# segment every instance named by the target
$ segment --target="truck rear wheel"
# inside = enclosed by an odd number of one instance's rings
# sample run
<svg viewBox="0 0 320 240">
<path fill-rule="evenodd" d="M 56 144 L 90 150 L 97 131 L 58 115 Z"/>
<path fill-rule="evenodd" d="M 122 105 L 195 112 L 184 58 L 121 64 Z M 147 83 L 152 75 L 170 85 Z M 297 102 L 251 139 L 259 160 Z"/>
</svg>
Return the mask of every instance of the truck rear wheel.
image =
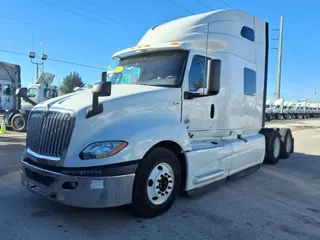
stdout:
<svg viewBox="0 0 320 240">
<path fill-rule="evenodd" d="M 132 204 L 131 206 L 133 211 L 136 215 L 148 218 L 155 217 L 164 213 L 171 208 L 179 192 L 181 179 L 181 175 L 180 166 L 177 158 L 174 153 L 165 148 L 157 147 L 150 151 L 151 152 L 146 155 L 140 164 L 136 172 L 133 191 Z"/>
<path fill-rule="evenodd" d="M 278 163 L 280 157 L 281 143 L 281 138 L 280 134 L 278 130 L 271 129 L 265 128 L 267 129 L 261 129 L 260 133 L 264 135 L 265 136 L 266 146 L 264 162 L 265 164 L 269 164 L 274 165 Z"/>
<path fill-rule="evenodd" d="M 283 159 L 287 159 L 293 151 L 293 139 L 292 134 L 290 129 L 286 128 L 281 128 L 279 132 L 281 136 L 281 146 L 280 157 Z"/>
<path fill-rule="evenodd" d="M 26 124 L 27 126 L 26 120 L 22 114 L 18 114 L 14 115 L 11 121 L 11 125 L 13 130 L 17 132 L 25 132 L 26 130 Z"/>
<path fill-rule="evenodd" d="M 278 121 L 279 120 L 283 120 L 284 119 L 283 115 L 279 114 L 277 116 Z"/>
</svg>

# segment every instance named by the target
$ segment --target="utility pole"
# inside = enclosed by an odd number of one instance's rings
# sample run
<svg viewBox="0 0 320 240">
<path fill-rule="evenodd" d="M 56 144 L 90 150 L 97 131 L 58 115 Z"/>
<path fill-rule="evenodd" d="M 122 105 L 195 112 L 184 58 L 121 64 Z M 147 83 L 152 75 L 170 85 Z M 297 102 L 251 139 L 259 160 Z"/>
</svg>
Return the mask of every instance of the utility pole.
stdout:
<svg viewBox="0 0 320 240">
<path fill-rule="evenodd" d="M 314 88 L 314 103 L 317 103 L 317 96 L 316 87 L 316 83 L 315 81 Z"/>
<path fill-rule="evenodd" d="M 41 55 L 43 55 L 43 42 L 40 42 L 41 48 Z M 42 64 L 42 74 L 44 71 L 44 64 Z M 38 80 L 38 77 L 37 78 Z"/>
<path fill-rule="evenodd" d="M 29 53 L 29 57 L 31 61 L 31 63 L 32 63 L 36 65 L 36 80 L 38 80 L 39 76 L 39 65 L 42 65 L 43 66 L 44 61 L 47 60 L 47 55 L 45 54 L 41 54 L 41 62 L 35 62 L 32 60 L 36 58 L 36 54 L 35 52 L 31 52 Z"/>
<path fill-rule="evenodd" d="M 283 26 L 284 18 L 282 15 L 280 18 L 279 41 L 278 54 L 278 59 L 277 76 L 276 93 L 276 98 L 278 99 L 280 98 L 281 80 L 281 74 L 282 56 L 282 52 L 283 34 Z"/>
</svg>

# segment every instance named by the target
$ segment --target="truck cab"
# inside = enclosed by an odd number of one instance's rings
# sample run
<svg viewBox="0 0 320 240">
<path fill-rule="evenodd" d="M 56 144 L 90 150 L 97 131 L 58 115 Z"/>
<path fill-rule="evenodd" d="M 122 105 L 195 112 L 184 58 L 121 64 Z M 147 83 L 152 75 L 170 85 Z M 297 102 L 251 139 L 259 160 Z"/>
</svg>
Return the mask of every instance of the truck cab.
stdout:
<svg viewBox="0 0 320 240">
<path fill-rule="evenodd" d="M 40 103 L 49 99 L 57 97 L 59 95 L 59 91 L 57 87 L 58 86 L 49 85 L 49 86 L 42 84 L 29 84 L 27 87 L 27 97 L 36 103 Z M 29 111 L 30 111 L 33 106 L 28 102 L 22 99 L 22 101 L 21 105 L 24 110 Z"/>
<path fill-rule="evenodd" d="M 19 108 L 14 110 L 7 113 L 5 118 L 6 120 L 6 125 L 10 127 L 15 131 L 20 132 L 25 132 L 27 127 L 27 120 L 30 112 L 32 108 L 36 105 L 40 103 L 59 96 L 59 90 L 57 86 L 51 85 L 55 75 L 48 73 L 42 73 L 35 83 L 27 85 L 27 88 L 18 88 L 15 93 L 11 94 L 16 98 L 18 97 L 20 100 Z M 24 94 L 16 96 L 16 92 L 23 93 Z"/>
<path fill-rule="evenodd" d="M 158 216 L 170 209 L 180 191 L 192 195 L 215 183 L 225 182 L 231 178 L 256 171 L 262 163 L 275 164 L 282 158 L 288 158 L 293 151 L 293 139 L 290 129 L 269 129 L 264 127 L 267 79 L 268 47 L 268 24 L 260 18 L 239 10 L 229 9 L 208 12 L 178 19 L 152 27 L 146 33 L 135 46 L 117 52 L 112 56 L 119 61 L 109 82 L 107 79 L 107 73 L 103 71 L 101 80 L 90 89 L 78 91 L 43 102 L 32 108 L 29 116 L 26 147 L 22 157 L 21 181 L 23 186 L 29 190 L 48 197 L 52 200 L 71 206 L 103 208 L 130 204 L 135 214 L 148 218 Z"/>
<path fill-rule="evenodd" d="M 281 120 L 285 119 L 284 118 L 283 110 L 284 108 L 284 99 L 278 99 L 276 100 L 275 100 L 274 104 L 274 108 L 273 108 L 272 112 L 276 119 Z"/>
<path fill-rule="evenodd" d="M 272 114 L 272 110 L 274 106 L 273 104 L 273 100 L 272 99 L 268 99 L 266 102 L 265 111 L 266 115 L 266 119 L 269 121 L 274 119 Z"/>
</svg>

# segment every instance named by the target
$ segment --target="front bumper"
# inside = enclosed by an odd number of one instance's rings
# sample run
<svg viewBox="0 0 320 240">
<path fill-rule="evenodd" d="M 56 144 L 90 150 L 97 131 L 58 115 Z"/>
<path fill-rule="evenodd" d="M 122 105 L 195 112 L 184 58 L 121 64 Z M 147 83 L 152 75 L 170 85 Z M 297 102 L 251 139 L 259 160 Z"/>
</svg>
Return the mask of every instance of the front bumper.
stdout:
<svg viewBox="0 0 320 240">
<path fill-rule="evenodd" d="M 36 193 L 47 197 L 52 200 L 59 202 L 63 204 L 77 207 L 94 208 L 99 208 L 112 207 L 130 204 L 132 201 L 132 193 L 135 174 L 133 173 L 123 175 L 113 176 L 86 177 L 80 176 L 67 175 L 40 168 L 24 161 L 22 161 L 21 176 L 21 184 L 29 190 Z"/>
</svg>

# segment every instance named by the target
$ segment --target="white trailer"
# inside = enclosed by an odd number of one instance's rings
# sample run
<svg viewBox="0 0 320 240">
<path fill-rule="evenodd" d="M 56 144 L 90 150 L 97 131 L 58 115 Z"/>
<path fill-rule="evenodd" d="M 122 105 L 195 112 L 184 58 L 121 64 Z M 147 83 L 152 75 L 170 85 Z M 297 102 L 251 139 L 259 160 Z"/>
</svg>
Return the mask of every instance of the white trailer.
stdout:
<svg viewBox="0 0 320 240">
<path fill-rule="evenodd" d="M 210 186 L 257 170 L 262 163 L 276 164 L 280 158 L 288 158 L 293 151 L 294 141 L 290 129 L 273 129 L 264 128 L 268 62 L 268 22 L 240 10 L 229 9 L 209 12 L 179 19 L 153 27 L 142 37 L 137 46 L 120 51 L 112 55 L 119 61 L 110 82 L 106 81 L 106 71 L 102 75 L 102 81 L 94 85 L 92 90 L 79 91 L 38 104 L 31 110 L 27 134 L 26 148 L 22 156 L 21 184 L 31 191 L 38 193 L 63 204 L 81 207 L 103 208 L 130 204 L 135 213 L 144 217 L 155 217 L 167 211 L 173 204 L 179 192 L 185 192 L 192 195 Z"/>
</svg>

